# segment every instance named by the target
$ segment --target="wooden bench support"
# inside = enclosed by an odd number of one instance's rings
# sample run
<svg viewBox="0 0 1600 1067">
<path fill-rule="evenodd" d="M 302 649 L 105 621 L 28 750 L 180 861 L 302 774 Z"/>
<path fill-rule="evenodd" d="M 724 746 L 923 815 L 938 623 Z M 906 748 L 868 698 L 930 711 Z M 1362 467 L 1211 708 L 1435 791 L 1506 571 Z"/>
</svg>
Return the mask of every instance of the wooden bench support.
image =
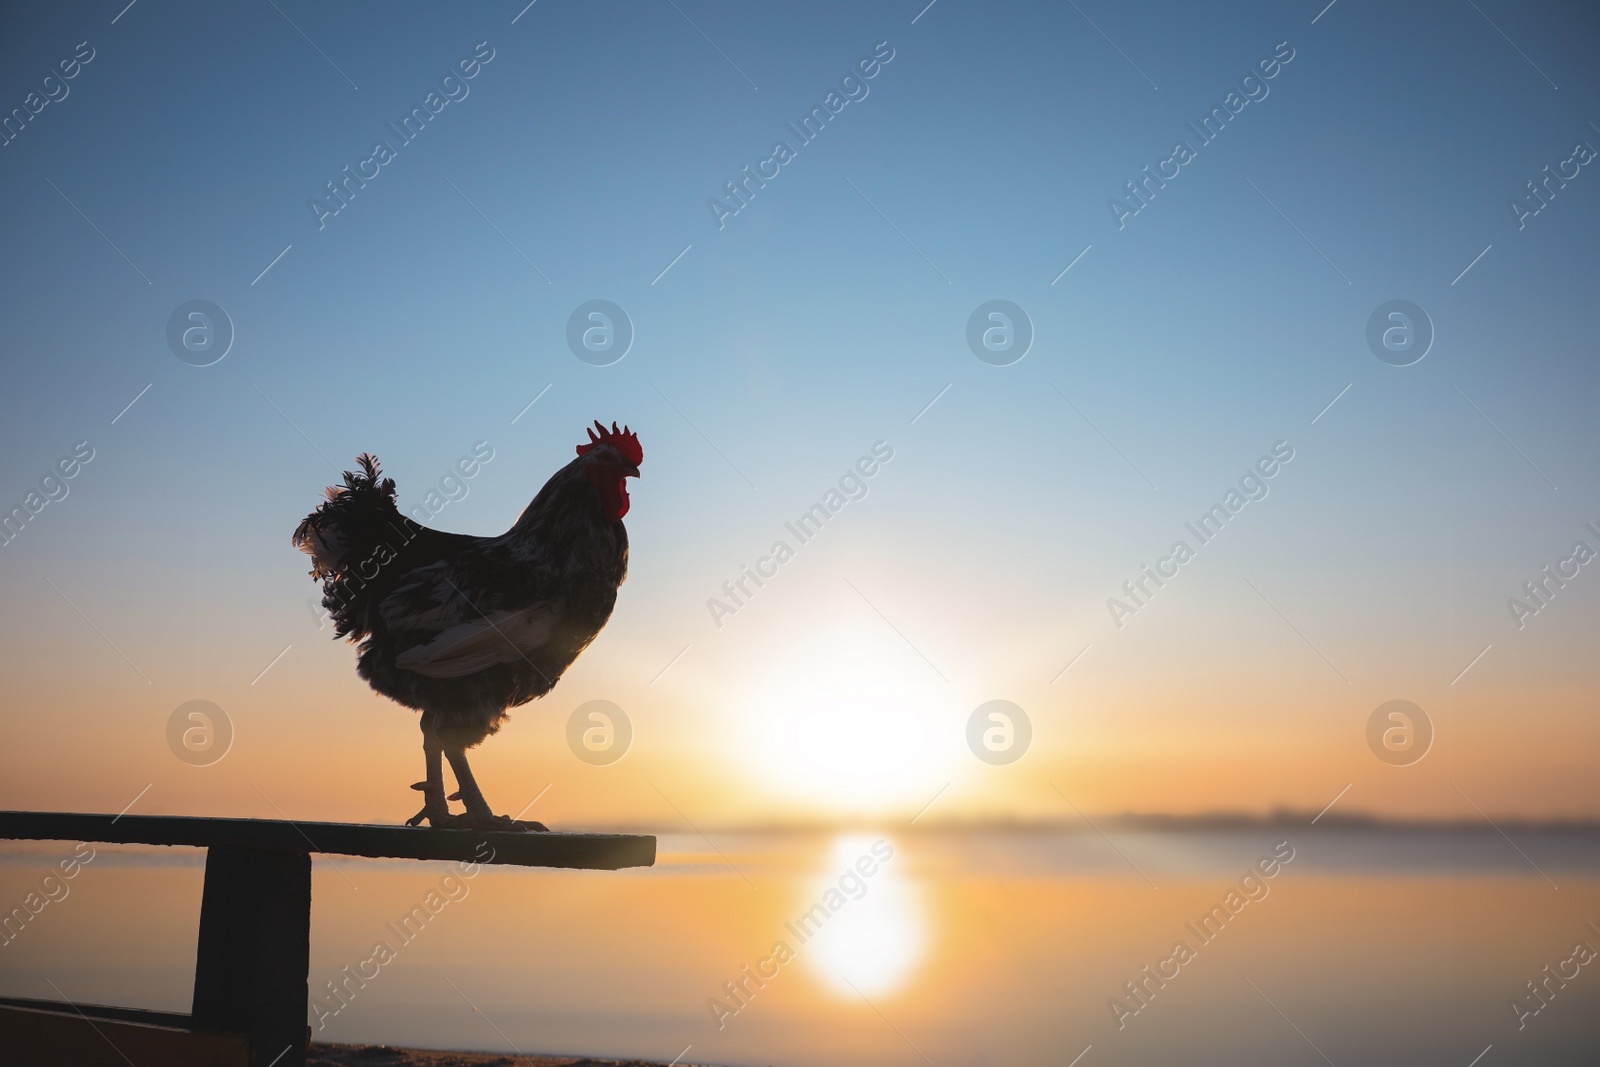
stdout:
<svg viewBox="0 0 1600 1067">
<path fill-rule="evenodd" d="M 197 1031 L 245 1033 L 250 1037 L 250 1067 L 303 1067 L 306 1055 L 311 885 L 310 853 L 212 845 L 207 853 L 193 997 L 192 1028 Z"/>
</svg>

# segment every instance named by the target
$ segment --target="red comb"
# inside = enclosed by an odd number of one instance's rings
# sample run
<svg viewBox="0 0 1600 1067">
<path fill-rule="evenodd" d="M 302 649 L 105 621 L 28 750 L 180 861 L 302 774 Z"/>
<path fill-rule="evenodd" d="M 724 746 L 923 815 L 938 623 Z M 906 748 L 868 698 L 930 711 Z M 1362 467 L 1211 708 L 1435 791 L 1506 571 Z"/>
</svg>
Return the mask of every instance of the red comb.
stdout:
<svg viewBox="0 0 1600 1067">
<path fill-rule="evenodd" d="M 576 446 L 577 455 L 582 456 L 601 444 L 611 443 L 626 460 L 637 467 L 642 461 L 642 449 L 636 435 L 625 426 L 619 431 L 614 421 L 609 430 L 596 419 L 593 429 L 588 429 L 589 443 Z M 595 430 L 599 431 L 598 437 Z"/>
</svg>

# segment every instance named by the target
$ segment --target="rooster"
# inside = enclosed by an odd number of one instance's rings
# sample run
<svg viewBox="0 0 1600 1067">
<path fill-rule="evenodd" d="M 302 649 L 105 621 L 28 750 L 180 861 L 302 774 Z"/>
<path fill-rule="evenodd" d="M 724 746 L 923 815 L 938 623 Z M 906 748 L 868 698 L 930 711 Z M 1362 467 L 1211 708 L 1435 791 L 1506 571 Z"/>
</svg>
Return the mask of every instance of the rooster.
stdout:
<svg viewBox="0 0 1600 1067">
<path fill-rule="evenodd" d="M 427 776 L 413 787 L 424 792 L 424 806 L 406 825 L 479 829 L 546 830 L 542 824 L 494 814 L 473 777 L 465 752 L 499 730 L 510 709 L 546 694 L 608 620 L 627 570 L 628 540 L 622 520 L 630 508 L 625 478 L 638 476 L 643 452 L 635 434 L 596 422 L 574 460 L 551 477 L 507 533 L 487 538 L 432 530 L 400 514 L 394 479 L 383 477 L 376 457 L 366 453 L 297 528 L 291 542 L 312 557 L 311 576 L 323 584 L 323 603 L 335 624 L 335 635 L 359 643 L 358 674 L 378 692 L 420 713 Z M 441 757 L 450 761 L 458 792 L 446 797 Z M 465 813 L 451 813 L 448 800 L 462 800 Z"/>
</svg>

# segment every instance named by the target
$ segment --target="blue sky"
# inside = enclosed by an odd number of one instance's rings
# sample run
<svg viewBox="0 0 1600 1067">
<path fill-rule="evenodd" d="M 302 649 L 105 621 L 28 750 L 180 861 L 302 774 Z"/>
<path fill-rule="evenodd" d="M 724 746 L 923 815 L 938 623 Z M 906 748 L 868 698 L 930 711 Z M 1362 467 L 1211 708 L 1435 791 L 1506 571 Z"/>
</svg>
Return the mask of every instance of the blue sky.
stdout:
<svg viewBox="0 0 1600 1067">
<path fill-rule="evenodd" d="M 1589 742 L 1569 702 L 1595 675 L 1580 654 L 1598 603 L 1587 574 L 1524 631 L 1511 626 L 1504 601 L 1600 518 L 1593 456 L 1595 167 L 1586 165 L 1521 231 L 1507 201 L 1583 141 L 1600 148 L 1592 11 L 1579 4 L 1377 4 L 1075 5 L 869 4 L 795 8 L 694 3 L 433 7 L 62 4 L 5 17 L 0 107 L 15 108 L 84 40 L 95 56 L 0 154 L 6 257 L 0 497 L 9 507 L 81 439 L 97 456 L 0 556 L 13 637 L 0 659 L 38 703 L 53 693 L 96 723 L 103 701 L 140 700 L 153 723 L 181 699 L 255 700 L 244 684 L 286 643 L 293 685 L 353 684 L 346 651 L 317 636 L 303 602 L 313 592 L 287 536 L 323 486 L 362 449 L 379 453 L 408 506 L 478 440 L 497 455 L 438 525 L 479 534 L 502 531 L 597 417 L 631 424 L 647 454 L 628 520 L 635 568 L 615 619 L 565 704 L 619 686 L 661 706 L 675 745 L 713 734 L 805 633 L 880 625 L 886 685 L 938 665 L 942 721 L 995 696 L 1102 724 L 1162 722 L 1185 694 L 1271 705 L 1315 693 L 1359 719 L 1380 700 L 1420 691 L 1463 700 L 1446 682 L 1488 643 L 1477 715 L 1519 691 L 1552 708 L 1550 746 Z M 1297 456 L 1129 631 L 1113 627 L 1105 603 L 1279 439 Z M 719 631 L 704 603 L 880 439 L 897 455 L 772 589 Z M 883 41 L 895 58 L 721 230 L 705 204 Z M 321 230 L 307 204 L 483 41 L 495 58 Z M 1295 58 L 1123 229 L 1106 206 L 1283 41 Z M 598 297 L 624 307 L 637 333 L 628 357 L 606 368 L 579 362 L 563 339 L 572 309 Z M 1037 332 L 1029 355 L 1009 368 L 983 364 L 965 346 L 966 317 L 990 298 L 1020 304 Z M 1438 336 L 1420 364 L 1391 368 L 1366 349 L 1367 316 L 1396 297 L 1422 305 Z M 196 369 L 166 349 L 167 317 L 191 298 L 223 306 L 238 334 L 225 360 Z M 1514 809 L 1545 748 L 1484 765 Z M 1086 644 L 1084 690 L 1069 698 L 1048 682 Z M 647 682 L 686 643 L 684 659 L 665 698 Z M 1280 724 L 1295 751 L 1322 747 L 1309 726 Z M 1593 793 L 1533 805 L 1597 810 Z M 1225 782 L 1194 803 L 1229 807 Z"/>
</svg>

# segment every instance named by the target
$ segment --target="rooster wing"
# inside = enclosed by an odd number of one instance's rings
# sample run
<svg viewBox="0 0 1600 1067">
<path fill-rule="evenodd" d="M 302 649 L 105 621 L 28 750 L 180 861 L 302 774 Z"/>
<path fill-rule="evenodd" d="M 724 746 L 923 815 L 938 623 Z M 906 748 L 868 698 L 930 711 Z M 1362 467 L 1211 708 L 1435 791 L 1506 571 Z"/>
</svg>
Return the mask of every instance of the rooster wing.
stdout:
<svg viewBox="0 0 1600 1067">
<path fill-rule="evenodd" d="M 560 613 L 554 599 L 482 587 L 469 594 L 468 574 L 452 560 L 442 560 L 407 574 L 377 608 L 382 626 L 393 635 L 420 639 L 395 656 L 395 666 L 431 678 L 457 678 L 500 664 L 525 661 L 548 641 Z"/>
</svg>

